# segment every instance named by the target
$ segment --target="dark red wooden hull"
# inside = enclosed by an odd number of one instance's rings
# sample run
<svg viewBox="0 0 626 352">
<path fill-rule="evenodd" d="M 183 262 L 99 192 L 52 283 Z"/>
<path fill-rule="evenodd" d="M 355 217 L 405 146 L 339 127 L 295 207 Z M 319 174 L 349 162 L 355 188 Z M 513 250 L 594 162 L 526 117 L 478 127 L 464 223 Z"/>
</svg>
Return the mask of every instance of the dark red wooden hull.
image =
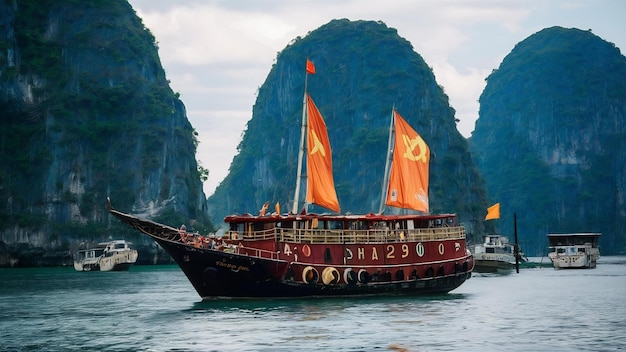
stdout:
<svg viewBox="0 0 626 352">
<path fill-rule="evenodd" d="M 392 242 L 351 242 L 308 241 L 290 242 L 274 235 L 260 240 L 239 239 L 231 242 L 231 246 L 218 249 L 182 241 L 177 229 L 110 209 L 109 211 L 123 222 L 151 237 L 170 254 L 203 299 L 226 297 L 231 298 L 327 296 L 378 295 L 417 295 L 446 293 L 458 287 L 470 277 L 474 264 L 473 256 L 466 248 L 464 238 L 437 238 L 423 237 L 418 241 L 399 240 Z"/>
<path fill-rule="evenodd" d="M 352 271 L 356 274 L 351 281 L 350 275 L 343 275 L 348 268 L 336 267 L 341 274 L 337 282 L 325 284 L 319 274 L 316 283 L 305 283 L 300 278 L 306 267 L 322 268 L 323 266 L 299 262 L 295 263 L 282 260 L 262 258 L 210 249 L 192 247 L 176 241 L 172 241 L 152 236 L 155 240 L 172 256 L 202 298 L 231 297 L 245 298 L 260 297 L 348 296 L 355 295 L 418 294 L 435 294 L 446 293 L 458 287 L 470 277 L 474 259 L 469 254 L 455 262 L 384 266 L 378 266 L 376 271 L 372 265 L 369 275 L 360 275 L 355 266 Z"/>
</svg>

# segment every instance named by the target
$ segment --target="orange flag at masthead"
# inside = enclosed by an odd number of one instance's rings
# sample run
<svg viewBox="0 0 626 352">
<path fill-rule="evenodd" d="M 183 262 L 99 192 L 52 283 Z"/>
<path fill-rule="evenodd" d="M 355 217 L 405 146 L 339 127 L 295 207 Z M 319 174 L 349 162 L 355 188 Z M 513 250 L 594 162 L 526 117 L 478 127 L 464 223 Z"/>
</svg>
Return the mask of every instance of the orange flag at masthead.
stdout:
<svg viewBox="0 0 626 352">
<path fill-rule="evenodd" d="M 313 63 L 308 59 L 307 58 L 306 65 L 306 73 L 311 74 L 315 74 L 315 67 Z"/>
</svg>

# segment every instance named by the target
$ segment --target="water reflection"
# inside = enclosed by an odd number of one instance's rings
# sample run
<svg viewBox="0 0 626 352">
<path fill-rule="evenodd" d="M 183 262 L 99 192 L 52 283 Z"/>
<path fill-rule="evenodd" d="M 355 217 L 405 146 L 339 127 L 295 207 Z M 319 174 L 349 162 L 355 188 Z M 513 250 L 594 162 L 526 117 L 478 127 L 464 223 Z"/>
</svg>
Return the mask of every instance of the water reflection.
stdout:
<svg viewBox="0 0 626 352">
<path fill-rule="evenodd" d="M 601 257 L 596 269 L 572 270 L 556 270 L 550 267 L 522 269 L 518 275 L 476 275 L 448 295 L 334 298 L 227 300 L 201 300 L 182 272 L 176 267 L 134 267 L 123 273 L 79 273 L 70 268 L 0 269 L 0 350 L 48 350 L 81 351 L 87 348 L 104 351 L 132 350 L 137 351 L 349 351 L 388 351 L 402 348 L 412 352 L 450 350 L 476 351 L 497 350 L 517 351 L 534 350 L 616 350 L 626 345 L 622 331 L 626 324 L 626 257 Z"/>
</svg>

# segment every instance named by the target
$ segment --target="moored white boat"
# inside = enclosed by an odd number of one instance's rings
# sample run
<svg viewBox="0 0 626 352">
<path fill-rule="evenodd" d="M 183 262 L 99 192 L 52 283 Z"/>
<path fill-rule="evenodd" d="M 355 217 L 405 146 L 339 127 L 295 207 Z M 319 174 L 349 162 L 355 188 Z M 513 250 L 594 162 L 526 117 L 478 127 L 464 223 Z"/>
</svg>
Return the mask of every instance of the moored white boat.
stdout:
<svg viewBox="0 0 626 352">
<path fill-rule="evenodd" d="M 599 242 L 600 233 L 570 233 L 566 234 L 548 234 L 549 246 L 549 251 L 548 256 L 556 269 L 573 268 L 595 268 L 600 255 L 598 242 Z"/>
<path fill-rule="evenodd" d="M 509 243 L 508 237 L 497 235 L 487 235 L 483 237 L 483 242 L 474 246 L 473 255 L 474 255 L 475 265 L 474 271 L 477 272 L 489 273 L 498 272 L 507 272 L 515 268 L 516 263 L 515 250 L 514 245 Z M 518 263 L 526 261 L 522 254 L 518 253 L 519 258 Z"/>
<path fill-rule="evenodd" d="M 136 261 L 138 257 L 138 251 L 129 247 L 130 243 L 123 240 L 115 240 L 113 241 L 99 243 L 96 248 L 80 250 L 75 253 L 74 264 L 75 271 L 124 271 L 129 269 Z"/>
</svg>

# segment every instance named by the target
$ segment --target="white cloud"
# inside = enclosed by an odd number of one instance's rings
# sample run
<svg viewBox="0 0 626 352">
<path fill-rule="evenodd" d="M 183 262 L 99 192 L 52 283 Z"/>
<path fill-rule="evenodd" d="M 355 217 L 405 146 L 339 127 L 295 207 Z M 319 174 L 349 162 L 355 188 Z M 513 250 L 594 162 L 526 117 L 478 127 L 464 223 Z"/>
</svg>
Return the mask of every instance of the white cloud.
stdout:
<svg viewBox="0 0 626 352">
<path fill-rule="evenodd" d="M 444 89 L 450 100 L 450 105 L 457 111 L 456 118 L 460 120 L 457 124 L 457 128 L 461 133 L 467 137 L 474 128 L 474 123 L 478 116 L 478 112 L 479 106 L 477 92 L 482 92 L 486 84 L 484 78 L 491 72 L 488 70 L 479 70 L 475 68 L 470 68 L 468 73 L 462 73 L 453 65 L 447 63 L 433 66 L 437 81 Z"/>
<path fill-rule="evenodd" d="M 278 18 L 262 13 L 242 13 L 209 4 L 205 5 L 184 6 L 172 9 L 168 12 L 158 12 L 137 10 L 138 15 L 142 17 L 146 26 L 150 28 L 159 43 L 161 60 L 169 63 L 197 66 L 212 64 L 231 64 L 236 63 L 259 64 L 270 55 L 274 56 L 272 49 L 278 44 L 283 45 L 288 41 L 286 34 L 295 30 L 295 26 L 283 22 Z"/>
</svg>

